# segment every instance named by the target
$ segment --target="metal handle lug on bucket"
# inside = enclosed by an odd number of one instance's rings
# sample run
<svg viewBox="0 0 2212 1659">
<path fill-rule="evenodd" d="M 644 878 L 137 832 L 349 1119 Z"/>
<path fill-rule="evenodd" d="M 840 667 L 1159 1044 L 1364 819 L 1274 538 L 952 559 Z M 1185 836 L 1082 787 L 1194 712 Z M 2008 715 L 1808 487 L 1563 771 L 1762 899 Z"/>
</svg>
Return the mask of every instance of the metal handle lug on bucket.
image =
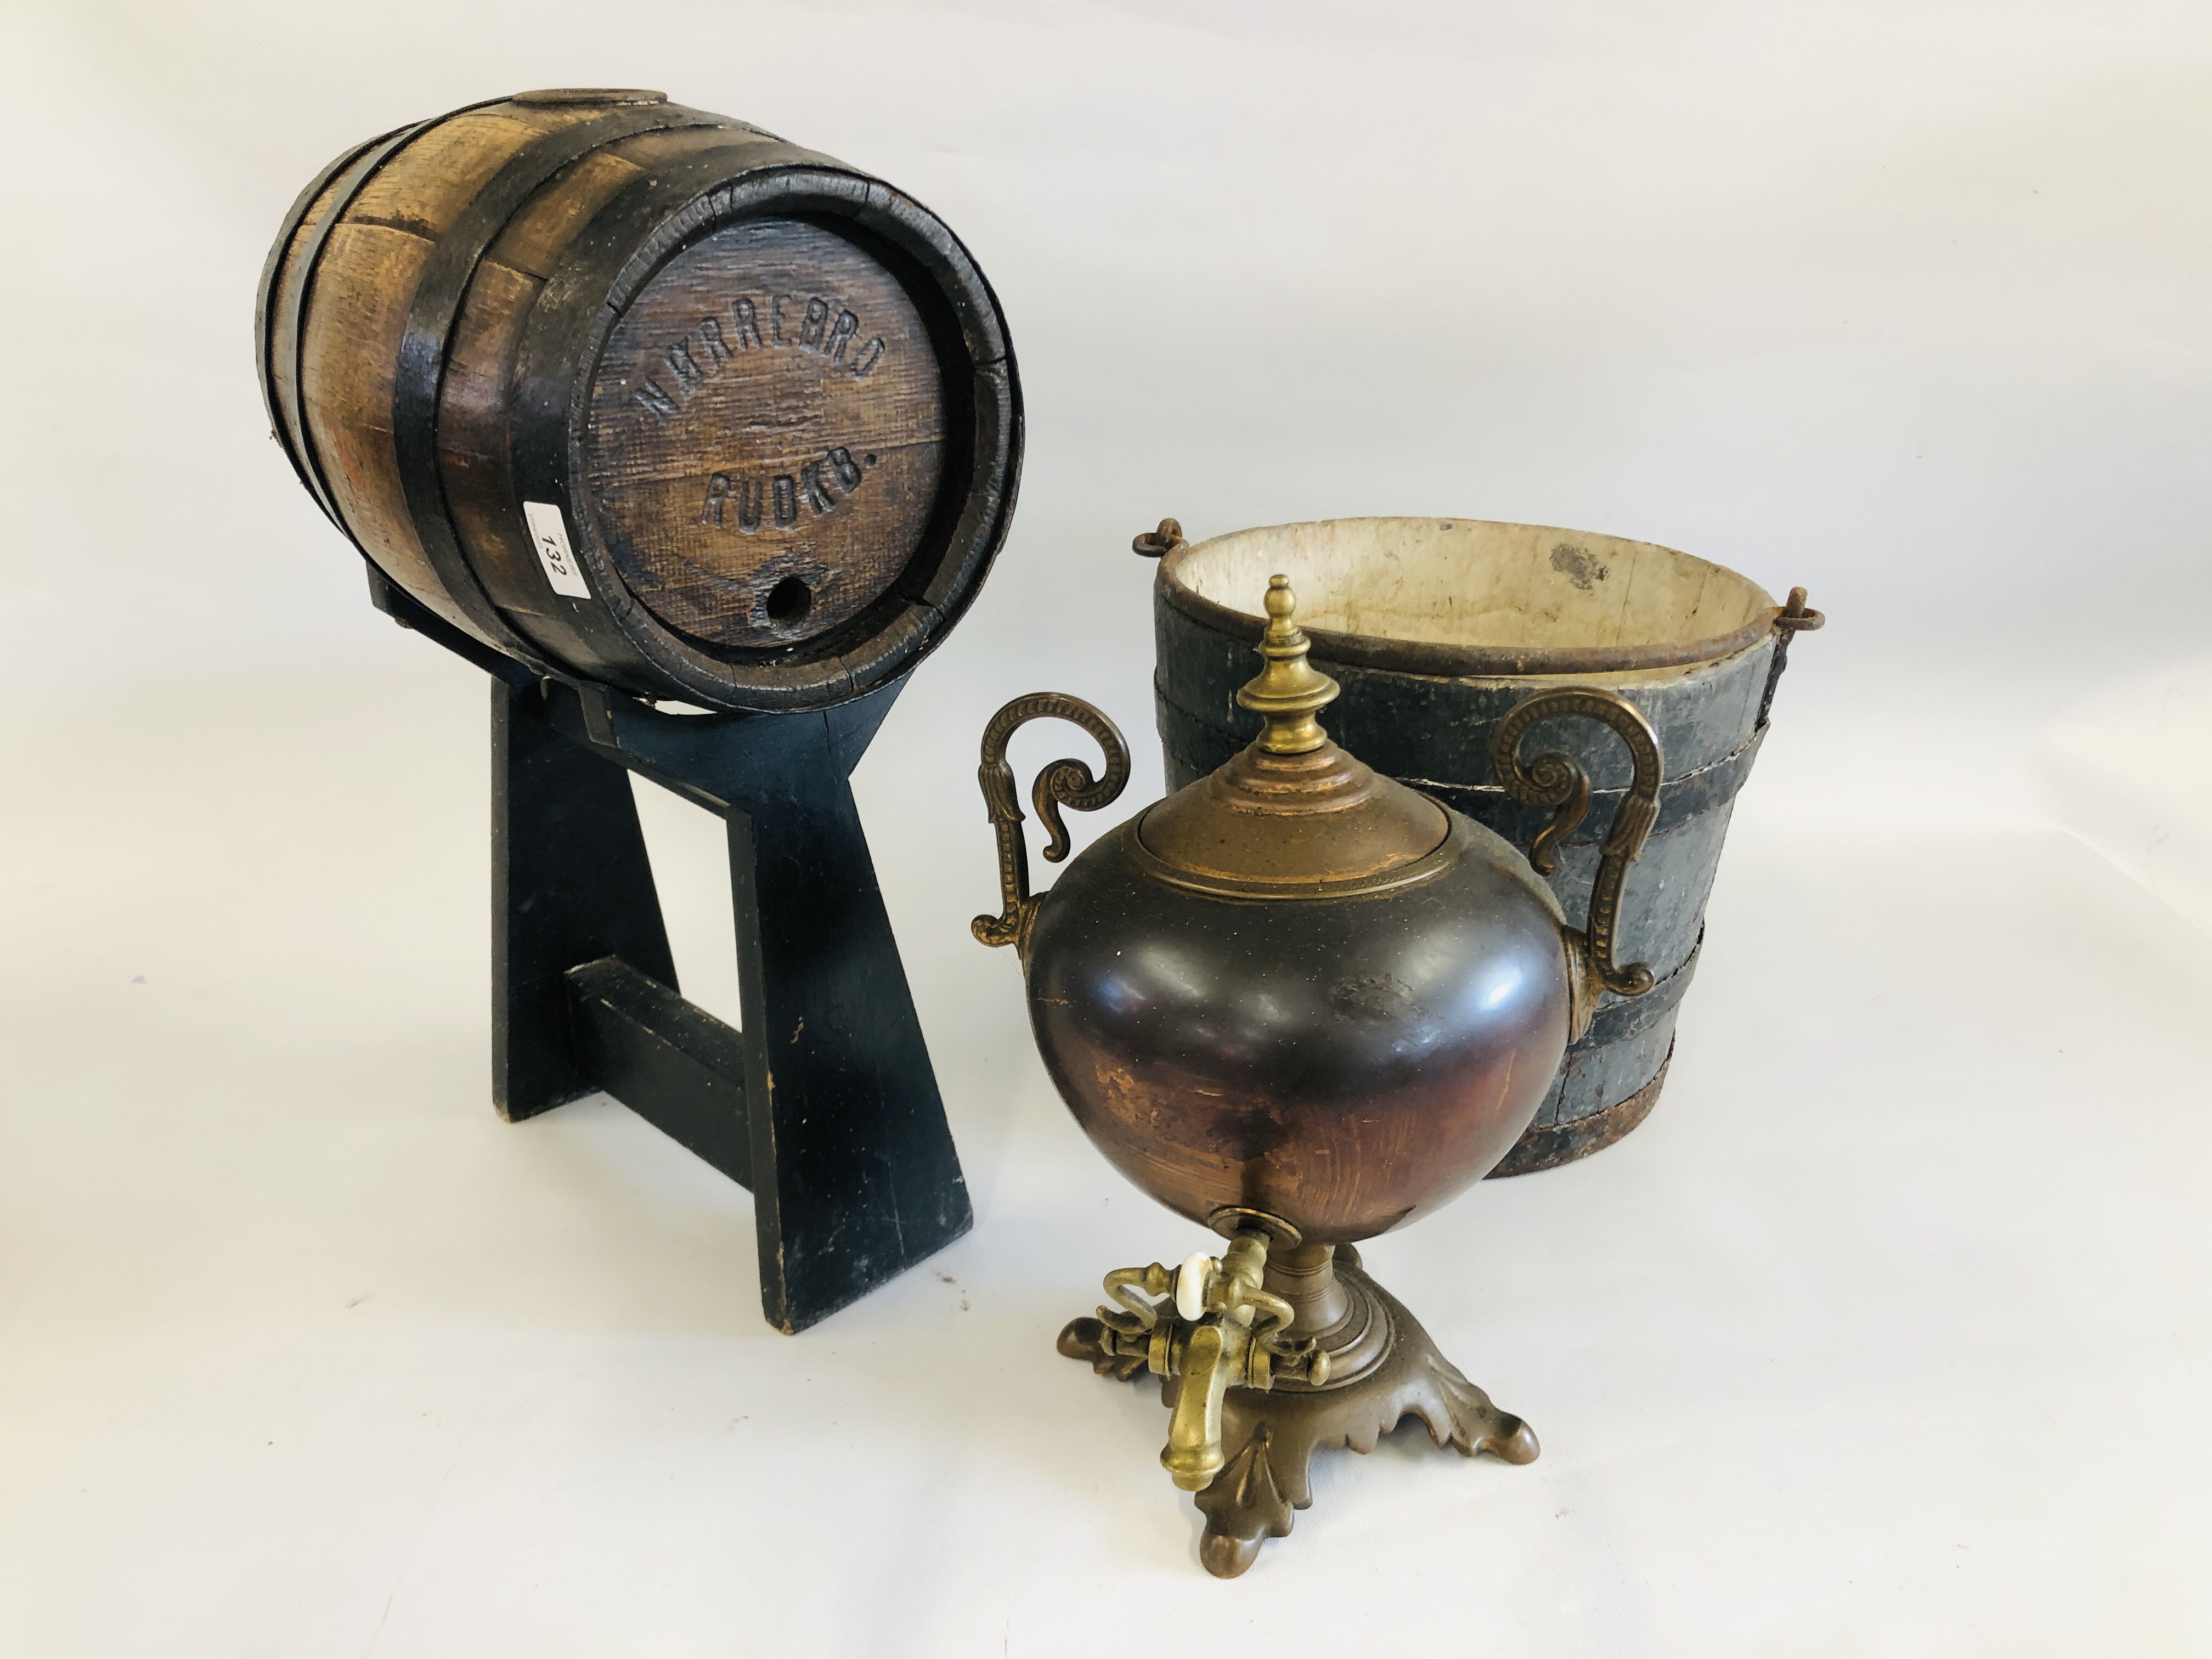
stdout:
<svg viewBox="0 0 2212 1659">
<path fill-rule="evenodd" d="M 1144 558 L 1158 559 L 1186 544 L 1179 522 L 1171 517 L 1160 520 L 1156 531 L 1140 533 L 1132 541 L 1132 550 Z"/>
</svg>

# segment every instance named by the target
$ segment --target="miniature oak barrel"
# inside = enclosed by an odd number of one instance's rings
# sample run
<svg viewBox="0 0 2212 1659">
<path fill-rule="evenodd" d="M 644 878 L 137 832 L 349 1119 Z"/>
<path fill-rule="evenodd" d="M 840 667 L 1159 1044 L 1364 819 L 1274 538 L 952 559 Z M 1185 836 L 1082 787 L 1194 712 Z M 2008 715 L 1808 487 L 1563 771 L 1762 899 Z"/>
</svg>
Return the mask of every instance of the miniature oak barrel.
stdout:
<svg viewBox="0 0 2212 1659">
<path fill-rule="evenodd" d="M 449 624 L 544 673 L 721 709 L 784 710 L 823 706 L 872 690 L 906 671 L 958 619 L 985 577 L 1012 514 L 1023 441 L 1018 381 L 1003 317 L 986 278 L 942 221 L 887 184 L 739 122 L 671 104 L 658 92 L 579 90 L 520 94 L 409 126 L 348 151 L 301 192 L 264 270 L 258 324 L 263 385 L 274 426 L 305 487 L 383 574 Z"/>
<path fill-rule="evenodd" d="M 1665 760 L 1658 819 L 1624 886 L 1619 957 L 1649 963 L 1658 982 L 1637 999 L 1605 993 L 1589 1030 L 1572 1045 L 1533 1122 L 1494 1173 L 1507 1176 L 1553 1166 L 1601 1149 L 1637 1126 L 1656 1101 L 1672 1052 L 1677 1011 L 1693 975 L 1710 894 L 1733 805 L 1765 736 L 1768 708 L 1790 623 L 1765 590 L 1732 570 L 1655 544 L 1559 529 L 1464 520 L 1365 519 L 1259 528 L 1171 548 L 1155 582 L 1156 706 L 1170 790 L 1210 773 L 1253 738 L 1260 721 L 1235 703 L 1264 623 L 1248 598 L 1272 573 L 1288 573 L 1302 597 L 1313 660 L 1341 683 L 1344 695 L 1323 719 L 1332 735 L 1377 769 L 1425 791 L 1526 850 L 1551 814 L 1507 795 L 1492 769 L 1492 736 L 1509 710 L 1544 686 L 1584 685 L 1618 693 L 1652 722 Z M 1521 746 L 1528 757 L 1562 750 L 1582 765 L 1593 784 L 1593 804 L 1549 880 L 1571 924 L 1583 925 L 1613 804 L 1630 782 L 1631 758 L 1612 734 L 1583 721 L 1551 720 L 1531 729 Z"/>
</svg>

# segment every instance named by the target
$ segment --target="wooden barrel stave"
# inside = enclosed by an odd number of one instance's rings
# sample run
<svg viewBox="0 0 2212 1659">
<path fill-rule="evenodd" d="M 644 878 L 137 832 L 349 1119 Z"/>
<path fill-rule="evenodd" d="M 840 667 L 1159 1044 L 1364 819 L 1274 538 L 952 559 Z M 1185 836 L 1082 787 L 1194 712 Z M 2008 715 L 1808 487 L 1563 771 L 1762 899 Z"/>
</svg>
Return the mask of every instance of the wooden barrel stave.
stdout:
<svg viewBox="0 0 2212 1659">
<path fill-rule="evenodd" d="M 931 647 L 969 601 L 1003 536 L 1020 457 L 1018 383 L 989 287 L 941 222 L 888 186 L 738 123 L 675 106 L 574 100 L 481 106 L 358 148 L 303 191 L 264 274 L 264 371 L 274 420 L 306 483 L 384 572 L 445 620 L 532 665 L 636 692 L 741 709 L 818 706 L 884 682 Z M 793 616 L 699 578 L 667 532 L 710 485 L 712 466 L 676 446 L 659 457 L 582 455 L 606 327 L 635 304 L 681 307 L 685 295 L 657 280 L 671 258 L 739 212 L 758 221 L 787 212 L 815 258 L 811 287 L 835 292 L 840 266 L 886 319 L 900 307 L 884 274 L 866 270 L 862 249 L 883 252 L 920 287 L 896 373 L 869 388 L 879 406 L 921 410 L 919 436 L 901 428 L 864 452 L 881 469 L 872 529 L 855 510 L 833 524 L 853 555 L 833 565 L 812 555 L 825 515 L 852 503 L 857 456 L 771 457 L 805 473 L 813 518 L 787 537 L 811 559 Z M 556 593 L 519 510 L 520 499 L 557 501 L 592 591 L 585 600 Z M 659 522 L 623 523 L 623 505 L 569 501 L 566 486 L 578 479 L 654 501 Z M 773 576 L 767 538 L 734 551 Z M 941 355 L 945 396 L 921 396 Z M 619 389 L 596 399 L 605 415 L 621 413 Z"/>
</svg>

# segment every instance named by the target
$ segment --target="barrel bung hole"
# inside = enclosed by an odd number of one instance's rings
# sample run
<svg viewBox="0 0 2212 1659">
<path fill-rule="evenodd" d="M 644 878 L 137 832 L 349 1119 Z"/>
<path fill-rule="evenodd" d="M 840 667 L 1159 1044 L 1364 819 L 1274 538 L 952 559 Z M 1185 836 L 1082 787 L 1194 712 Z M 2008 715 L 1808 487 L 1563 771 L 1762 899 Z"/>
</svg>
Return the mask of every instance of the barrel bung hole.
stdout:
<svg viewBox="0 0 2212 1659">
<path fill-rule="evenodd" d="M 798 576 L 787 576 L 775 584 L 767 597 L 764 608 L 770 622 L 779 628 L 790 628 L 803 621 L 812 605 L 812 590 Z"/>
</svg>

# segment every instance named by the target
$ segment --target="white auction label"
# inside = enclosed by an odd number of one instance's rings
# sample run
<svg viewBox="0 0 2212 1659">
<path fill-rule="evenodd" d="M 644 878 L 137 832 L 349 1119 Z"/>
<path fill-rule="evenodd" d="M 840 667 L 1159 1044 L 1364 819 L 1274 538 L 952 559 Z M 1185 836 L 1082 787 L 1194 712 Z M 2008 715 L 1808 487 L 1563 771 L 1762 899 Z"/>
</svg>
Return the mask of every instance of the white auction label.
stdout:
<svg viewBox="0 0 2212 1659">
<path fill-rule="evenodd" d="M 537 553 L 555 593 L 579 599 L 590 599 L 592 593 L 572 552 L 562 511 L 556 504 L 526 501 L 523 507 Z"/>
</svg>

